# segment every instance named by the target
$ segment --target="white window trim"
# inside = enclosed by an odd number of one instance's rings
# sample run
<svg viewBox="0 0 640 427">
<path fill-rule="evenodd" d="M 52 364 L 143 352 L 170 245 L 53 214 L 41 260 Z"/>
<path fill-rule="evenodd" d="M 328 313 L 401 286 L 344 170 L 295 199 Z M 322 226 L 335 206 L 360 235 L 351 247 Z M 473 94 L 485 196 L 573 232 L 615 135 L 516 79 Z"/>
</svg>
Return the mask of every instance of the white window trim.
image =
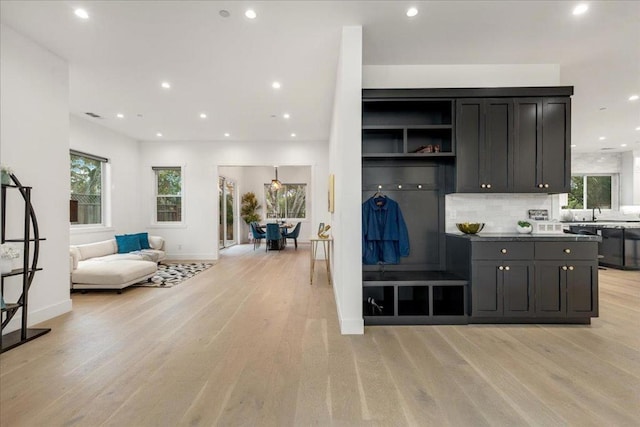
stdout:
<svg viewBox="0 0 640 427">
<path fill-rule="evenodd" d="M 107 158 L 103 158 L 89 154 L 80 152 L 74 149 L 70 150 L 70 154 L 92 157 L 100 160 L 102 169 L 101 172 L 101 222 L 92 224 L 70 224 L 70 230 L 71 234 L 76 234 L 102 232 L 111 231 L 115 228 L 112 227 L 112 214 L 111 191 L 111 163 Z"/>
<path fill-rule="evenodd" d="M 185 188 L 186 178 L 186 164 L 179 164 L 173 163 L 171 164 L 154 164 L 149 167 L 151 174 L 151 216 L 148 228 L 157 229 L 182 229 L 187 228 L 186 213 L 186 192 Z M 181 214 L 182 212 L 181 221 L 169 222 L 157 222 L 157 176 L 153 168 L 174 168 L 179 167 L 181 172 Z"/>
</svg>

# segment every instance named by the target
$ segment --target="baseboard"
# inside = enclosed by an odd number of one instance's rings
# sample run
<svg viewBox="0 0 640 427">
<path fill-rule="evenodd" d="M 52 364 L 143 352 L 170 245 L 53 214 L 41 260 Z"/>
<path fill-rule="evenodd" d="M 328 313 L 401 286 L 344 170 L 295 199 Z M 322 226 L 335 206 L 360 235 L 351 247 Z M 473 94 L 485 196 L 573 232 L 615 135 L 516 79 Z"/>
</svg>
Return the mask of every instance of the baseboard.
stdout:
<svg viewBox="0 0 640 427">
<path fill-rule="evenodd" d="M 343 319 L 339 317 L 340 322 L 341 334 L 344 335 L 364 335 L 364 319 L 360 318 L 361 319 Z"/>
<path fill-rule="evenodd" d="M 71 298 L 38 310 L 32 311 L 28 314 L 28 328 L 61 315 L 72 311 L 72 302 Z M 2 332 L 6 333 L 14 331 L 20 328 L 20 322 L 21 316 L 19 311 L 18 313 Z"/>
</svg>

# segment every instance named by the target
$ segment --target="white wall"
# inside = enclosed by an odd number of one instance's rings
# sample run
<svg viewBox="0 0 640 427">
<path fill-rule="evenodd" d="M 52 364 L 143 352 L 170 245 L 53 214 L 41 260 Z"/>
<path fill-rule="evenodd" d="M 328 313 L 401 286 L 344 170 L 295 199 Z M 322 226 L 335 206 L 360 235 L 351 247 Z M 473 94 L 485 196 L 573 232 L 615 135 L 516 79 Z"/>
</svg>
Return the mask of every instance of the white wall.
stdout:
<svg viewBox="0 0 640 427">
<path fill-rule="evenodd" d="M 329 144 L 330 170 L 335 176 L 335 211 L 331 216 L 331 222 L 334 239 L 333 245 L 334 249 L 332 262 L 333 286 L 342 334 L 362 334 L 364 330 L 362 311 L 362 290 L 361 181 L 361 123 L 362 53 L 362 26 L 343 27 L 341 47 L 339 56 L 330 140 Z"/>
<path fill-rule="evenodd" d="M 2 164 L 10 166 L 23 185 L 32 186 L 32 202 L 37 216 L 41 236 L 48 239 L 41 243 L 39 266 L 44 270 L 37 273 L 29 293 L 29 324 L 35 324 L 70 311 L 72 306 L 69 291 L 69 235 L 68 231 L 69 217 L 69 147 L 68 66 L 66 62 L 4 25 L 0 25 L 0 154 Z M 18 238 L 22 237 L 21 211 L 24 207 L 14 203 L 22 199 L 12 198 L 7 207 L 8 214 L 12 217 L 7 224 L 7 238 Z M 20 286 L 19 277 L 5 279 L 5 300 L 14 303 Z M 12 322 L 8 330 L 17 328 L 16 323 Z"/>
<path fill-rule="evenodd" d="M 102 189 L 111 193 L 107 197 L 110 201 L 110 223 L 105 227 L 71 227 L 71 244 L 79 244 L 109 239 L 113 238 L 115 234 L 132 233 L 143 231 L 144 223 L 140 214 L 141 204 L 139 194 L 139 171 L 140 167 L 139 146 L 137 141 L 108 129 L 83 118 L 71 115 L 70 120 L 70 148 L 79 151 L 103 157 L 109 159 L 110 179 L 110 187 Z"/>
<path fill-rule="evenodd" d="M 285 171 L 287 166 L 305 165 L 310 166 L 311 174 L 310 196 L 311 208 L 309 221 L 314 224 L 327 219 L 326 204 L 328 165 L 327 142 L 254 142 L 235 144 L 227 142 L 165 142 L 141 142 L 140 147 L 140 192 L 143 204 L 141 211 L 144 224 L 150 233 L 161 235 L 165 238 L 169 259 L 218 259 L 218 227 L 219 216 L 218 195 L 218 184 L 219 168 L 229 166 L 251 166 L 278 165 Z M 184 180 L 183 193 L 185 208 L 183 213 L 186 224 L 179 226 L 155 226 L 151 224 L 153 213 L 153 179 L 152 166 L 183 166 Z M 249 191 L 240 186 L 240 192 Z"/>
</svg>

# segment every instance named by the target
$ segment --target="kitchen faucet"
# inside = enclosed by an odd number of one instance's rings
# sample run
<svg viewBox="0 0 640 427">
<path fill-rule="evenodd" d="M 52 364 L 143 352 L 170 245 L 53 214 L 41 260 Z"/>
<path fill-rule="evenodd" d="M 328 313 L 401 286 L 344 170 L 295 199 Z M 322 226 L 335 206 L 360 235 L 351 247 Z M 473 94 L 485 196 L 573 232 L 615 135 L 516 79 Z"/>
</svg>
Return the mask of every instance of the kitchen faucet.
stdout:
<svg viewBox="0 0 640 427">
<path fill-rule="evenodd" d="M 594 222 L 596 221 L 595 212 L 596 207 L 601 215 L 601 210 L 599 206 L 594 206 L 592 209 L 592 221 Z"/>
</svg>

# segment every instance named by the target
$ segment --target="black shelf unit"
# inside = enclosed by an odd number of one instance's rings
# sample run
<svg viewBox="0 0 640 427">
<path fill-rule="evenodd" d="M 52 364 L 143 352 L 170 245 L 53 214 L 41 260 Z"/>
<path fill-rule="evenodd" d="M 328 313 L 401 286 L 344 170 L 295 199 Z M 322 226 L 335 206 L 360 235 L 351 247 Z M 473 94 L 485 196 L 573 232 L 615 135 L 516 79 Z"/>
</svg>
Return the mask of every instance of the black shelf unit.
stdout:
<svg viewBox="0 0 640 427">
<path fill-rule="evenodd" d="M 4 352 L 50 332 L 51 328 L 28 328 L 28 300 L 29 290 L 36 272 L 43 270 L 37 267 L 40 246 L 40 242 L 46 239 L 40 237 L 36 215 L 31 202 L 31 187 L 23 186 L 14 174 L 9 174 L 12 184 L 2 184 L 1 193 L 2 205 L 0 235 L 2 243 L 11 242 L 22 243 L 23 255 L 23 263 L 22 268 L 14 269 L 10 272 L 1 274 L 0 290 L 4 299 L 5 291 L 5 279 L 10 277 L 21 276 L 21 295 L 14 304 L 6 302 L 1 314 L 1 330 L 3 331 L 21 309 L 21 321 L 20 328 L 7 334 L 0 333 L 0 352 Z M 7 194 L 8 190 L 18 190 L 24 201 L 24 215 L 23 238 L 6 238 L 7 207 Z M 33 229 L 33 236 L 30 234 Z"/>
</svg>

